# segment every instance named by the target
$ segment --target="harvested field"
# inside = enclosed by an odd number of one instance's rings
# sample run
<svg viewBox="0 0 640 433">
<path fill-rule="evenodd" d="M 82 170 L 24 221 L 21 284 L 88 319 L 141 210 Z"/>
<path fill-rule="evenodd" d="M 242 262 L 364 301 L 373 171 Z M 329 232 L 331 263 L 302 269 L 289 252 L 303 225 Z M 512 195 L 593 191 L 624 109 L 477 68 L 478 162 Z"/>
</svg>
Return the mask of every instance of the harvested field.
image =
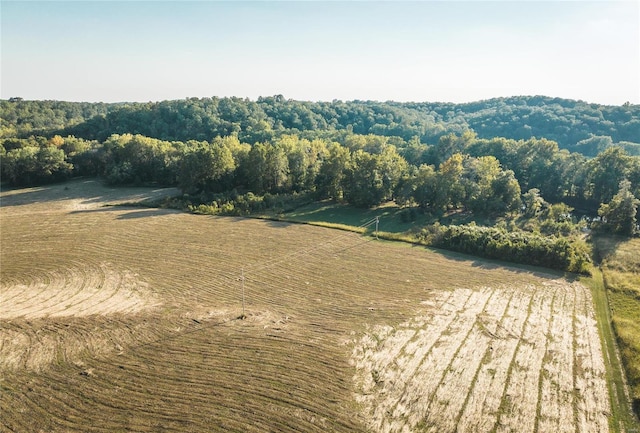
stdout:
<svg viewBox="0 0 640 433">
<path fill-rule="evenodd" d="M 494 288 L 462 289 L 442 293 L 432 301 L 431 312 L 395 327 L 379 325 L 366 334 L 353 352 L 357 369 L 358 397 L 368 415 L 373 430 L 383 432 L 417 431 L 450 432 L 534 432 L 538 431 L 589 432 L 608 431 L 609 401 L 603 361 L 588 291 L 581 284 L 550 280 L 540 285 L 503 286 Z"/>
<path fill-rule="evenodd" d="M 82 181 L 42 188 L 2 192 L 0 271 L 0 432 L 230 431 L 381 432 L 402 431 L 552 431 L 607 432 L 608 396 L 590 294 L 583 286 L 554 277 L 455 256 L 449 257 L 407 245 L 373 241 L 355 234 L 316 227 L 250 219 L 205 217 L 157 209 L 106 207 L 101 205 L 168 193 L 141 189 L 107 189 L 94 182 Z M 246 320 L 237 319 L 242 313 L 243 284 Z"/>
</svg>

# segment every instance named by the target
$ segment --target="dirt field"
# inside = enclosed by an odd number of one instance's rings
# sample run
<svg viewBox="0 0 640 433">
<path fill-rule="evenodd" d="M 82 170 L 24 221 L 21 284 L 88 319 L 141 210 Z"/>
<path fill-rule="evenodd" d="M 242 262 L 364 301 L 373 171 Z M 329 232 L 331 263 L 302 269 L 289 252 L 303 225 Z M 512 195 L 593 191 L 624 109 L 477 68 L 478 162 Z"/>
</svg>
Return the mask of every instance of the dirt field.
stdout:
<svg viewBox="0 0 640 433">
<path fill-rule="evenodd" d="M 527 285 L 444 292 L 431 305 L 431 311 L 397 327 L 376 327 L 361 340 L 354 353 L 358 370 L 359 398 L 370 417 L 370 425 L 375 431 L 388 432 L 404 431 L 491 432 L 576 432 L 600 432 L 608 430 L 608 402 L 604 368 L 588 290 L 581 286 L 560 281 L 552 281 L 539 286 Z"/>
<path fill-rule="evenodd" d="M 95 181 L 79 181 L 50 187 L 2 192 L 0 212 L 0 432 L 74 432 L 335 431 L 544 432 L 548 431 L 607 432 L 609 405 L 600 346 L 589 293 L 583 286 L 555 277 L 427 251 L 422 248 L 370 240 L 354 234 L 315 227 L 246 219 L 198 216 L 157 209 L 107 207 L 103 204 L 139 200 L 173 191 L 105 188 Z M 243 285 L 246 319 L 241 321 Z"/>
</svg>

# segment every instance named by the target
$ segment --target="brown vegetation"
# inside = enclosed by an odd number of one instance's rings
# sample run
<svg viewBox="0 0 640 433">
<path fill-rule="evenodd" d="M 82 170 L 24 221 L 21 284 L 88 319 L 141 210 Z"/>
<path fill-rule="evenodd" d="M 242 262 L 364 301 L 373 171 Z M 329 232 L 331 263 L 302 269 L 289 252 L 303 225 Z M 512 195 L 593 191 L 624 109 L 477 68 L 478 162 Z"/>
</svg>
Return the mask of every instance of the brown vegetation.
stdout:
<svg viewBox="0 0 640 433">
<path fill-rule="evenodd" d="M 369 240 L 357 234 L 316 227 L 247 219 L 197 216 L 156 209 L 101 207 L 107 203 L 144 198 L 144 190 L 108 190 L 95 183 L 78 182 L 44 188 L 2 192 L 1 222 L 0 373 L 0 431 L 50 432 L 147 431 L 379 431 L 424 430 L 508 431 L 538 423 L 538 427 L 584 431 L 606 431 L 607 396 L 603 384 L 600 349 L 588 292 L 581 285 L 543 275 L 430 252 L 418 247 Z M 242 321 L 242 276 L 243 269 L 247 319 Z M 555 414 L 568 408 L 572 415 L 568 420 Z"/>
</svg>

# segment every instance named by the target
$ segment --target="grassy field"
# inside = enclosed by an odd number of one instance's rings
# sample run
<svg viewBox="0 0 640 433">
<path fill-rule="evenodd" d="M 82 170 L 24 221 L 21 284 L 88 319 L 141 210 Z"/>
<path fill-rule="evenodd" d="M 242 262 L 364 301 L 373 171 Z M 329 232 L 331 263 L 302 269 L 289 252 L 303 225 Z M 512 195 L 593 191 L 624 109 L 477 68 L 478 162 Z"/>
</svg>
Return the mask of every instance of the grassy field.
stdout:
<svg viewBox="0 0 640 433">
<path fill-rule="evenodd" d="M 342 224 L 357 227 L 377 217 L 380 219 L 379 231 L 393 234 L 400 234 L 410 232 L 414 229 L 418 229 L 439 220 L 442 224 L 465 224 L 473 220 L 480 224 L 485 223 L 495 223 L 491 220 L 479 221 L 470 214 L 454 213 L 442 217 L 438 217 L 420 212 L 417 208 L 403 208 L 392 202 L 388 202 L 378 207 L 371 209 L 359 209 L 349 205 L 337 203 L 330 201 L 312 203 L 281 215 L 285 220 L 312 223 L 325 223 Z"/>
<path fill-rule="evenodd" d="M 613 237 L 599 237 L 596 242 L 597 248 L 602 260 L 601 266 L 612 315 L 612 320 L 620 348 L 621 358 L 626 370 L 631 390 L 631 400 L 636 414 L 640 414 L 640 239 L 629 240 Z"/>
<path fill-rule="evenodd" d="M 192 215 L 168 210 L 103 205 L 154 199 L 174 190 L 109 189 L 90 179 L 54 186 L 2 192 L 0 212 L 0 432 L 201 432 L 212 431 L 397 432 L 401 431 L 536 432 L 555 431 L 588 432 L 619 431 L 619 426 L 612 422 L 605 367 L 590 290 L 578 282 L 539 270 L 507 267 L 458 255 L 445 255 L 408 244 L 377 241 L 355 233 L 276 221 Z"/>
</svg>

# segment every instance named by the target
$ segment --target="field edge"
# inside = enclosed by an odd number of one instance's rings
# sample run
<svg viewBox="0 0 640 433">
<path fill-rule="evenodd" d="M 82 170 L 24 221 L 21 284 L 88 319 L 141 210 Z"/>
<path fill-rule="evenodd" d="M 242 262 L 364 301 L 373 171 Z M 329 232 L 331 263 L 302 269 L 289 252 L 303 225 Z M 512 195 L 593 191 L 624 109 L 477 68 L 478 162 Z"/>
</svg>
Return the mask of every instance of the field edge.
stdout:
<svg viewBox="0 0 640 433">
<path fill-rule="evenodd" d="M 604 283 L 602 272 L 599 268 L 594 267 L 591 272 L 591 277 L 582 277 L 581 282 L 591 290 L 598 327 L 607 374 L 607 383 L 610 395 L 611 415 L 609 423 L 612 432 L 625 433 L 632 433 L 640 431 L 640 426 L 633 412 L 625 372 L 622 366 L 618 345 L 614 334 L 611 315 L 607 293 Z"/>
</svg>

